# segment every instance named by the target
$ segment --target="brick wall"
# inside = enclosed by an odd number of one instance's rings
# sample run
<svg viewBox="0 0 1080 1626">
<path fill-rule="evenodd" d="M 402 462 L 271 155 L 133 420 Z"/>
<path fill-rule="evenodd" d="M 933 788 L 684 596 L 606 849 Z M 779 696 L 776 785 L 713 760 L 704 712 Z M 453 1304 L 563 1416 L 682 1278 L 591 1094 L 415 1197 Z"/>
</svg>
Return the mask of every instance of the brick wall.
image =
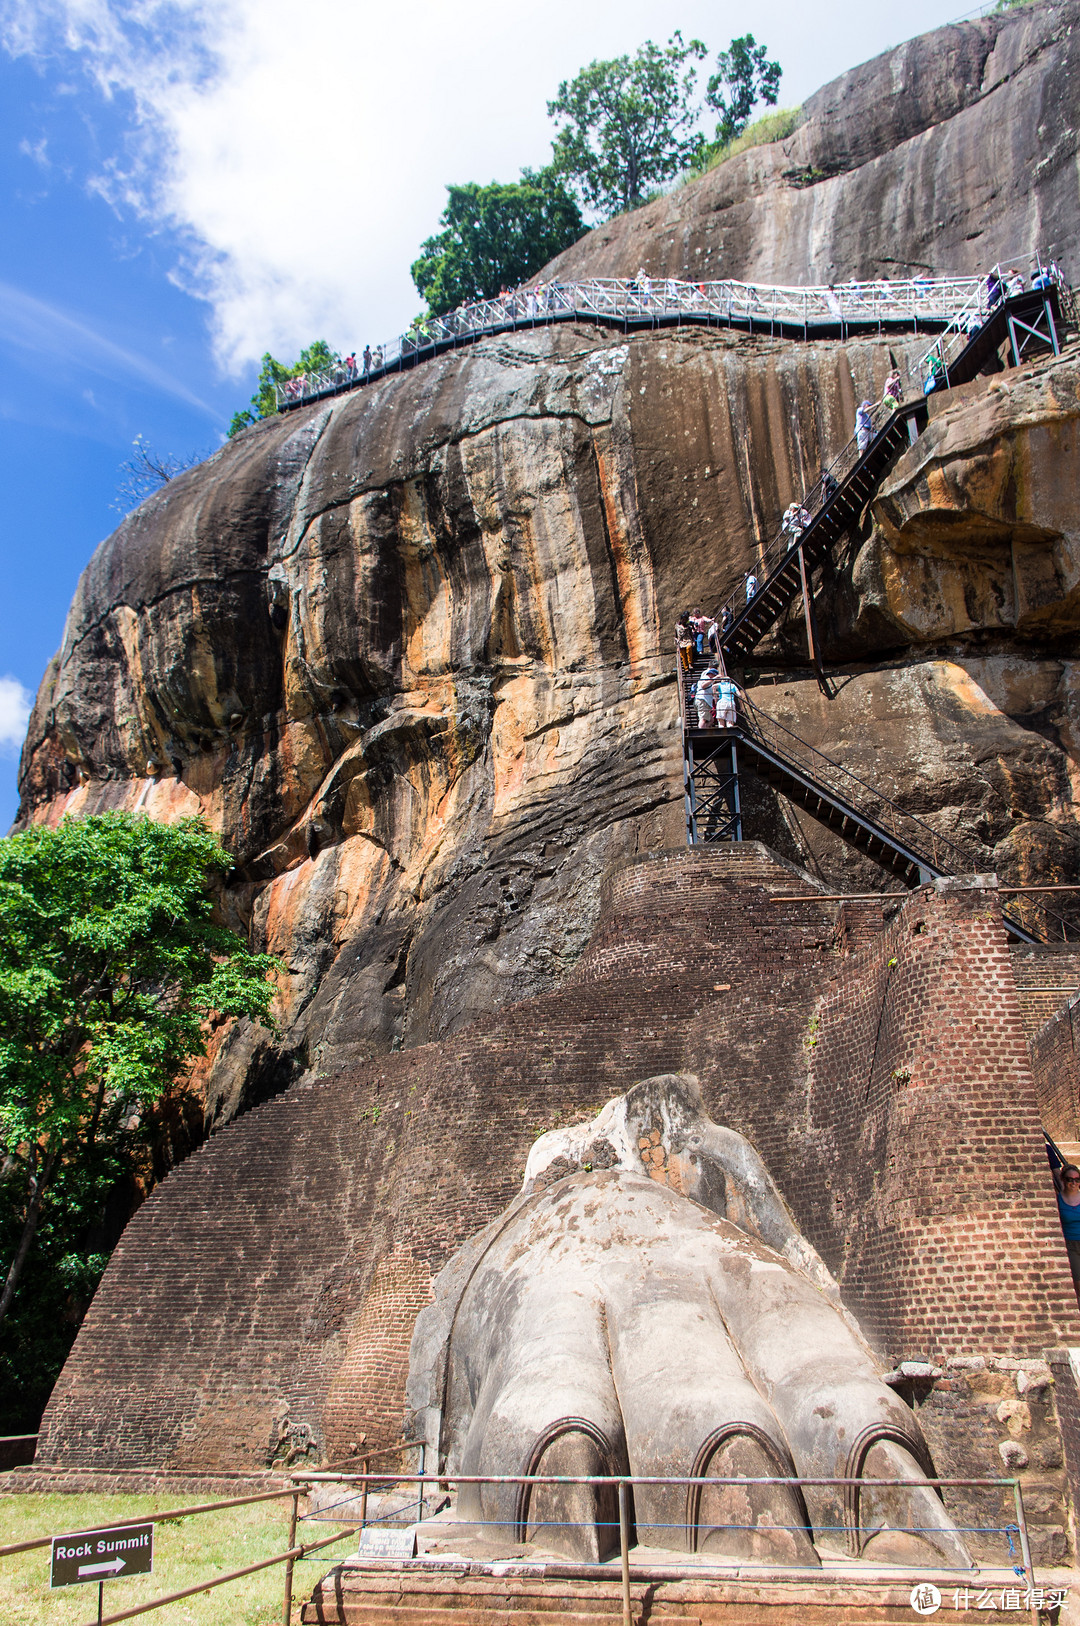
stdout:
<svg viewBox="0 0 1080 1626">
<path fill-rule="evenodd" d="M 1080 996 L 1074 996 L 1029 1040 L 1032 1072 L 1043 1126 L 1059 1145 L 1080 1141 L 1080 1078 L 1078 1068 L 1076 1028 L 1079 1020 Z"/>
<path fill-rule="evenodd" d="M 1010 954 L 1022 1018 L 1029 1038 L 1033 1038 L 1080 987 L 1080 945 L 1062 943 L 1050 945 L 1015 944 L 1010 946 Z"/>
<path fill-rule="evenodd" d="M 1034 1093 L 1007 952 L 992 904 L 983 894 L 921 894 L 887 922 L 879 904 L 856 917 L 831 902 L 784 903 L 814 886 L 756 843 L 734 848 L 647 854 L 619 865 L 607 880 L 599 927 L 575 975 L 556 993 L 516 1006 L 452 1039 L 299 1084 L 223 1130 L 163 1182 L 131 1222 L 111 1262 L 45 1415 L 39 1461 L 112 1470 L 138 1465 L 201 1473 L 264 1466 L 309 1441 L 312 1460 L 397 1434 L 412 1321 L 442 1263 L 514 1195 L 531 1141 L 548 1128 L 587 1117 L 637 1078 L 672 1069 L 698 1072 L 709 1111 L 756 1143 L 804 1228 L 843 1283 L 851 1303 L 889 1354 L 915 1355 L 940 1346 L 1019 1353 L 1080 1338 L 1054 1210 L 1043 1193 Z"/>
<path fill-rule="evenodd" d="M 807 1142 L 826 1144 L 833 1175 L 814 1191 L 807 1231 L 837 1272 L 847 1299 L 872 1338 L 889 1351 L 938 1359 L 972 1350 L 1034 1357 L 1045 1346 L 1076 1340 L 1077 1308 L 1061 1240 L 1012 968 L 993 893 L 945 881 L 911 896 L 876 943 L 849 961 L 822 1003 L 808 1082 Z"/>
</svg>

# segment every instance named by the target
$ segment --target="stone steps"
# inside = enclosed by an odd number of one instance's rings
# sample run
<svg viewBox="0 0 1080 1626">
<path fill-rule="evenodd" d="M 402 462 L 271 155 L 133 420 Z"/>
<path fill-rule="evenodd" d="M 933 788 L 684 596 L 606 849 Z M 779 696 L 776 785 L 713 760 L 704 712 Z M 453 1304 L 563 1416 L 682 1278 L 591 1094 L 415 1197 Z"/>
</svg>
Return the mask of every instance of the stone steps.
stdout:
<svg viewBox="0 0 1080 1626">
<path fill-rule="evenodd" d="M 302 1608 L 302 1626 L 504 1626 L 587 1626 L 605 1626 L 622 1620 L 622 1588 L 617 1572 L 600 1577 L 499 1574 L 490 1566 L 471 1565 L 467 1572 L 420 1573 L 343 1565 L 324 1577 Z M 643 1578 L 631 1572 L 631 1613 L 634 1626 L 896 1626 L 916 1619 L 909 1600 L 916 1575 L 813 1576 L 783 1578 L 733 1575 L 722 1577 Z M 956 1576 L 937 1578 L 944 1609 L 952 1606 Z M 1028 1612 L 1001 1611 L 1000 1589 L 995 1618 L 1029 1620 Z"/>
</svg>

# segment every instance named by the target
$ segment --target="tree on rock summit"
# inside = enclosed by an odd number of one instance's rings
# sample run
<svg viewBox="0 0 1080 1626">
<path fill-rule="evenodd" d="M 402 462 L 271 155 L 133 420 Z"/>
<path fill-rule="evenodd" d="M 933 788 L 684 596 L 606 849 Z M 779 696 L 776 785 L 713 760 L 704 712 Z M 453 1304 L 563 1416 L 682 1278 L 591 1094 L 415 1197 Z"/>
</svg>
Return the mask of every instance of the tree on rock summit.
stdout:
<svg viewBox="0 0 1080 1626">
<path fill-rule="evenodd" d="M 716 143 L 721 148 L 735 139 L 746 129 L 753 108 L 759 100 L 771 106 L 776 105 L 782 69 L 778 61 L 767 61 L 767 46 L 757 44 L 752 33 L 731 40 L 728 50 L 717 54 L 717 71 L 708 81 L 705 98 L 706 104 L 720 115 L 716 130 Z"/>
<path fill-rule="evenodd" d="M 594 61 L 571 81 L 562 83 L 548 107 L 549 116 L 563 124 L 554 143 L 554 166 L 578 188 L 587 206 L 606 218 L 642 205 L 649 189 L 666 183 L 703 155 L 702 135 L 692 130 L 699 113 L 692 103 L 698 70 L 687 64 L 706 56 L 706 46 L 697 38 L 685 43 L 677 30 L 663 48 L 648 40 L 633 54 L 606 61 Z"/>
<path fill-rule="evenodd" d="M 432 315 L 440 315 L 472 301 L 494 298 L 504 287 L 517 287 L 581 236 L 585 229 L 578 204 L 551 167 L 535 172 L 525 168 L 519 182 L 447 186 L 448 202 L 439 220 L 443 230 L 423 243 L 421 255 L 411 266 L 412 278 Z"/>
</svg>

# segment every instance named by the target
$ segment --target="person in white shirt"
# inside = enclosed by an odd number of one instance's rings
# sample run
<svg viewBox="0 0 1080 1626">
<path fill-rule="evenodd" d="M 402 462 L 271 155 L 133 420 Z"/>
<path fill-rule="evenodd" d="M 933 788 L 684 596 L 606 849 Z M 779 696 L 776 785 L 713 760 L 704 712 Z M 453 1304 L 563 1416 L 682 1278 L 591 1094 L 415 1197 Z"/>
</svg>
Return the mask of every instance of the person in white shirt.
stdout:
<svg viewBox="0 0 1080 1626">
<path fill-rule="evenodd" d="M 758 579 L 754 573 L 748 572 L 746 578 L 746 598 L 748 604 L 756 594 L 758 589 Z"/>
<path fill-rule="evenodd" d="M 739 690 L 735 682 L 725 675 L 717 679 L 713 686 L 716 699 L 716 726 L 720 728 L 730 728 L 735 726 L 737 720 L 736 703 Z"/>
<path fill-rule="evenodd" d="M 717 667 L 709 667 L 698 680 L 694 692 L 694 701 L 697 718 L 697 726 L 702 729 L 713 729 L 716 725 L 714 681 L 718 676 Z"/>
<path fill-rule="evenodd" d="M 782 521 L 782 531 L 790 535 L 792 545 L 798 542 L 810 523 L 810 516 L 805 508 L 797 502 L 792 502 L 785 511 Z"/>
</svg>

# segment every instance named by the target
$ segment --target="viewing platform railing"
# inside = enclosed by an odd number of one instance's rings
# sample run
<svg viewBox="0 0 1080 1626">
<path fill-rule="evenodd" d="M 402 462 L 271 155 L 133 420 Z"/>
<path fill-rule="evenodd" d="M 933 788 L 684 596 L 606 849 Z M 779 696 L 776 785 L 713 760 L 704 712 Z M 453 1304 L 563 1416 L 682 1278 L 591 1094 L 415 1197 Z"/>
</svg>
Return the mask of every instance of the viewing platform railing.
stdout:
<svg viewBox="0 0 1080 1626">
<path fill-rule="evenodd" d="M 493 299 L 472 302 L 442 316 L 422 319 L 408 332 L 370 349 L 370 362 L 344 363 L 276 385 L 278 409 L 291 407 L 353 385 L 374 380 L 421 357 L 483 335 L 561 320 L 592 320 L 614 325 L 672 325 L 682 321 L 773 328 L 784 332 L 845 329 L 934 328 L 951 322 L 977 298 L 984 279 L 973 277 L 853 281 L 833 286 L 788 287 L 724 281 L 687 282 L 676 279 L 597 279 L 523 287 Z"/>
<path fill-rule="evenodd" d="M 948 371 L 974 335 L 1003 300 L 1026 290 L 1022 279 L 1008 268 L 998 265 L 984 279 L 980 279 L 970 298 L 953 316 L 925 353 L 909 366 L 910 376 L 918 379 L 921 388 L 924 380 L 933 373 L 944 387 L 948 382 Z M 1038 256 L 1037 269 L 1029 287 L 1033 291 L 1056 288 L 1061 307 L 1067 318 L 1075 321 L 1075 304 L 1072 290 L 1055 263 L 1044 266 Z M 995 279 L 998 292 L 991 294 Z"/>
</svg>

